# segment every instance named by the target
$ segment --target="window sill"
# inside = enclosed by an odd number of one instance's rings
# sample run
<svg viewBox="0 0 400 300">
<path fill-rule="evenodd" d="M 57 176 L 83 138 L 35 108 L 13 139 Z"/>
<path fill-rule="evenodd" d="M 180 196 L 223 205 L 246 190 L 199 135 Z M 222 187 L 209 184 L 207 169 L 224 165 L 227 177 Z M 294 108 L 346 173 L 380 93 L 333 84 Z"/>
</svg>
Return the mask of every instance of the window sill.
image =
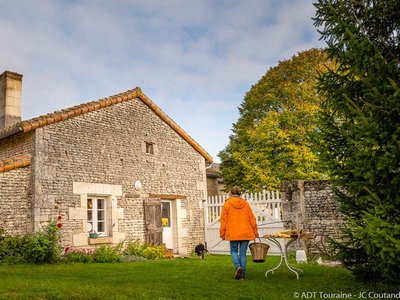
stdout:
<svg viewBox="0 0 400 300">
<path fill-rule="evenodd" d="M 112 244 L 113 240 L 113 238 L 111 237 L 98 237 L 96 238 L 88 238 L 88 241 L 89 245 L 104 244 Z"/>
</svg>

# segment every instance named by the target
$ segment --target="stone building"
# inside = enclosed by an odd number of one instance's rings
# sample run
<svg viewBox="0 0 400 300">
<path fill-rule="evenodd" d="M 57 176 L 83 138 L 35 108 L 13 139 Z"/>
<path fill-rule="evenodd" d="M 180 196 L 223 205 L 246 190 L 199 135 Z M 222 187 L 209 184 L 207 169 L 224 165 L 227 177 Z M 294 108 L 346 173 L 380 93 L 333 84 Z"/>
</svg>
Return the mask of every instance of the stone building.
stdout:
<svg viewBox="0 0 400 300">
<path fill-rule="evenodd" d="M 206 168 L 207 186 L 207 192 L 208 196 L 216 196 L 225 194 L 225 188 L 224 181 L 220 174 L 219 170 L 219 166 L 221 166 L 217 163 L 213 163 Z"/>
<path fill-rule="evenodd" d="M 0 75 L 0 228 L 13 235 L 38 232 L 50 221 L 60 219 L 63 245 L 85 246 L 97 244 L 114 244 L 124 240 L 146 240 L 152 242 L 163 242 L 177 254 L 186 254 L 198 243 L 204 241 L 204 223 L 202 201 L 207 198 L 206 165 L 212 162 L 212 157 L 138 88 L 112 96 L 21 122 L 21 99 L 22 75 L 7 71 Z"/>
</svg>

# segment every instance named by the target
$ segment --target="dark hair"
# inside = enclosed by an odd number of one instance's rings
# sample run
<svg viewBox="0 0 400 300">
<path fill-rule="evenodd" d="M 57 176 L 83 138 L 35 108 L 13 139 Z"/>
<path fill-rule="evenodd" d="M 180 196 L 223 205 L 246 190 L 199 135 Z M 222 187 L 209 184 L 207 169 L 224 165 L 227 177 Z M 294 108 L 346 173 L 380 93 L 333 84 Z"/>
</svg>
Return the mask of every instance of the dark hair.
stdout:
<svg viewBox="0 0 400 300">
<path fill-rule="evenodd" d="M 240 196 L 241 194 L 241 189 L 237 186 L 235 186 L 231 188 L 230 192 L 232 196 Z"/>
</svg>

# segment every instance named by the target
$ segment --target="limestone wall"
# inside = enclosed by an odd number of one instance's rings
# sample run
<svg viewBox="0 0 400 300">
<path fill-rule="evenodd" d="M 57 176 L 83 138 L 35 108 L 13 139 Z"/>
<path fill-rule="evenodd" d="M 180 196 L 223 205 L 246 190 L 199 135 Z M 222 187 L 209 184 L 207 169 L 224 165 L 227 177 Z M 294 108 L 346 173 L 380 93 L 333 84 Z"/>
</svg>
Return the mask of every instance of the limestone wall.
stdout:
<svg viewBox="0 0 400 300">
<path fill-rule="evenodd" d="M 326 180 L 318 181 L 289 181 L 281 183 L 282 203 L 282 218 L 285 220 L 291 220 L 294 227 L 311 232 L 314 238 L 308 245 L 310 251 L 315 253 L 323 251 L 328 246 L 327 237 L 336 239 L 340 239 L 342 235 L 341 230 L 345 223 L 343 216 L 339 210 L 339 203 L 335 200 L 330 181 Z"/>
<path fill-rule="evenodd" d="M 211 165 L 206 168 L 207 186 L 207 192 L 208 196 L 216 196 L 221 195 L 225 193 L 224 189 L 225 189 L 223 178 L 221 178 L 220 169 L 220 164 L 216 163 L 212 163 L 212 165 Z"/>
<path fill-rule="evenodd" d="M 0 229 L 3 229 L 7 234 L 14 235 L 22 235 L 32 231 L 30 211 L 29 192 L 29 187 L 31 171 L 31 167 L 24 167 L 4 172 L 0 172 Z"/>
<path fill-rule="evenodd" d="M 0 161 L 5 159 L 9 159 L 16 156 L 20 156 L 27 155 L 31 153 L 32 145 L 32 140 L 34 133 L 30 132 L 24 134 L 20 133 L 0 140 Z"/>
<path fill-rule="evenodd" d="M 207 195 L 210 196 L 215 196 L 219 195 L 219 189 L 218 182 L 218 178 L 212 177 L 207 177 Z"/>
</svg>

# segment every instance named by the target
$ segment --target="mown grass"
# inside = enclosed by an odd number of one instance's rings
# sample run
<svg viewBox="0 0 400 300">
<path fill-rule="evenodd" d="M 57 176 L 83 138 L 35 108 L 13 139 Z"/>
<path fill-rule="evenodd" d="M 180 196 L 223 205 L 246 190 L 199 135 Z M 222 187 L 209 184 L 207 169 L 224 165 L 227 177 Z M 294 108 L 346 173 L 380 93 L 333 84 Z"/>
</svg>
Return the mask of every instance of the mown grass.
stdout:
<svg viewBox="0 0 400 300">
<path fill-rule="evenodd" d="M 157 261 L 146 261 L 130 263 L 102 264 L 73 264 L 0 266 L 0 299 L 211 299 L 296 299 L 297 294 L 299 299 L 307 299 L 301 296 L 303 292 L 317 292 L 316 296 L 308 299 L 320 299 L 319 292 L 330 294 L 349 293 L 353 295 L 352 299 L 357 299 L 360 292 L 396 291 L 393 287 L 368 285 L 356 281 L 348 271 L 342 268 L 322 267 L 314 263 L 298 265 L 305 271 L 298 281 L 294 274 L 282 267 L 265 278 L 265 271 L 278 263 L 278 257 L 268 257 L 266 262 L 261 264 L 255 264 L 248 257 L 248 269 L 246 281 L 238 281 L 233 278 L 234 270 L 229 256 L 220 256 L 208 255 L 205 260 L 191 259 L 180 259 Z"/>
</svg>

